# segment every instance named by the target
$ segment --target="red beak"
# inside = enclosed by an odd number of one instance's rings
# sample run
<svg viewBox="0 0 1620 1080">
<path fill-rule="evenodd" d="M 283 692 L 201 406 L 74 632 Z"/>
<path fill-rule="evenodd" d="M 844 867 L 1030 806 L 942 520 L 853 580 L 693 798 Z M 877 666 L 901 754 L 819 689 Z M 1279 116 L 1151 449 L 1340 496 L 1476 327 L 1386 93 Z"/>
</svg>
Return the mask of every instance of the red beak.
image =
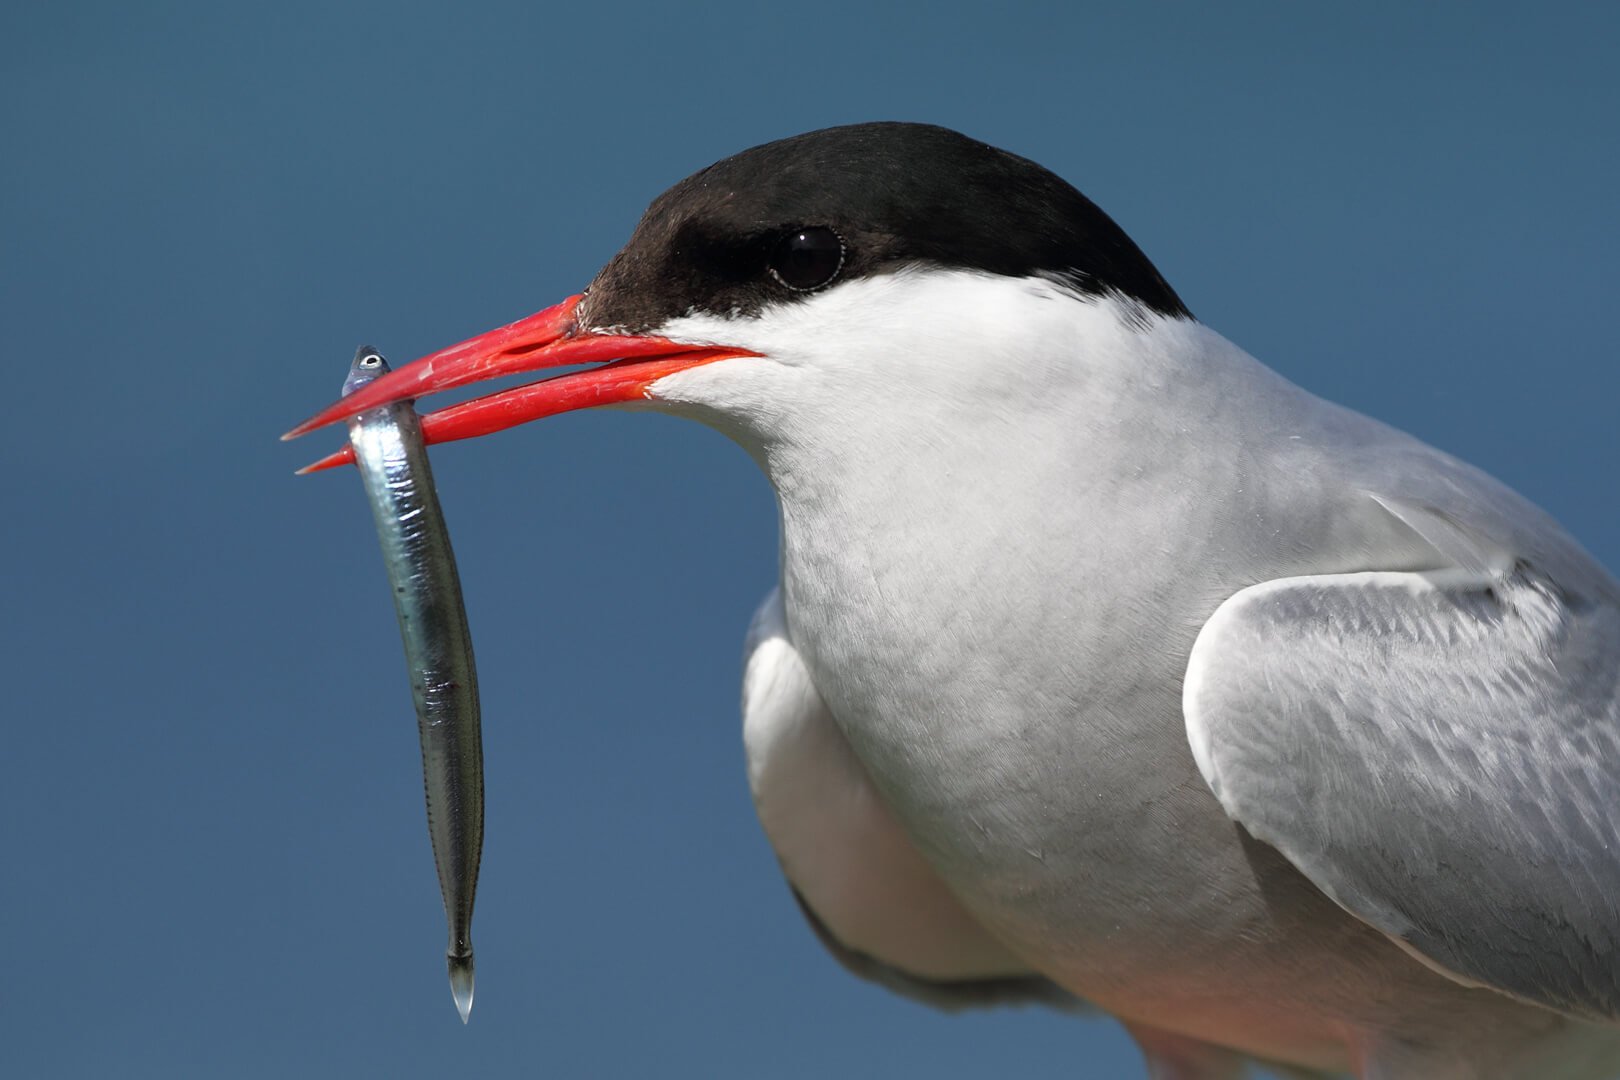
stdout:
<svg viewBox="0 0 1620 1080">
<path fill-rule="evenodd" d="M 337 401 L 283 436 L 286 440 L 387 404 L 506 375 L 608 360 L 615 361 L 591 370 L 570 373 L 477 398 L 421 417 L 424 441 L 434 443 L 475 437 L 562 412 L 601 405 L 646 399 L 649 385 L 670 374 L 721 359 L 759 355 L 748 350 L 720 345 L 681 343 L 658 337 L 582 332 L 574 315 L 582 297 L 574 296 L 551 308 L 416 360 Z M 305 473 L 353 462 L 352 450 L 345 448 L 300 471 Z"/>
</svg>

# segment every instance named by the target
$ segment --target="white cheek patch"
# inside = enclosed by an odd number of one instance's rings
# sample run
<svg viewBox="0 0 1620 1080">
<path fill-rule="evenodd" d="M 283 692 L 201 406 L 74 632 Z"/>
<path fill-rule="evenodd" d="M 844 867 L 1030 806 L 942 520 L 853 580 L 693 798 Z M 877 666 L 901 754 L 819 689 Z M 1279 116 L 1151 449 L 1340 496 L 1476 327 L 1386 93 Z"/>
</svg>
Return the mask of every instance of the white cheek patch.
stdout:
<svg viewBox="0 0 1620 1080">
<path fill-rule="evenodd" d="M 974 271 L 916 268 L 843 282 L 811 295 L 770 305 L 754 315 L 690 313 L 649 331 L 682 343 L 746 348 L 761 356 L 713 361 L 652 382 L 646 396 L 663 408 L 709 423 L 753 451 L 783 441 L 825 445 L 830 438 L 855 455 L 883 452 L 908 414 L 924 430 L 959 422 L 963 403 L 978 403 L 989 416 L 1044 406 L 1056 387 L 1074 384 L 1089 369 L 1136 366 L 1144 351 L 1173 353 L 1191 324 L 1184 320 L 1155 317 L 1144 330 L 1139 306 L 1108 297 L 1081 297 L 1047 277 L 1008 278 Z"/>
<path fill-rule="evenodd" d="M 672 320 L 652 332 L 685 343 L 732 345 L 757 351 L 783 365 L 831 369 L 854 362 L 898 372 L 914 367 L 919 374 L 1013 353 L 1037 352 L 1055 342 L 1079 346 L 1092 336 L 1110 337 L 1142 323 L 1136 307 L 1108 298 L 1082 299 L 1046 277 L 1008 278 L 975 271 L 915 268 L 845 282 L 811 295 L 772 305 L 753 315 L 693 312 Z"/>
</svg>

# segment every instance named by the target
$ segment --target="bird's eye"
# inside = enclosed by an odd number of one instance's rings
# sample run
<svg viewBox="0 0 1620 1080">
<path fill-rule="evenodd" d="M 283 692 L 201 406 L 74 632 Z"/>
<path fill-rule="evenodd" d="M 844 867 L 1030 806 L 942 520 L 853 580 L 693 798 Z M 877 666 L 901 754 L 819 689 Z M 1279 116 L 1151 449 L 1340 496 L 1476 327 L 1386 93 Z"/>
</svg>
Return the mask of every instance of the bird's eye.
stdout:
<svg viewBox="0 0 1620 1080">
<path fill-rule="evenodd" d="M 770 274 L 782 285 L 793 291 L 808 291 L 824 287 L 837 276 L 845 260 L 845 244 L 837 232 L 825 226 L 813 226 L 794 230 L 781 238 L 772 251 L 768 265 Z"/>
</svg>

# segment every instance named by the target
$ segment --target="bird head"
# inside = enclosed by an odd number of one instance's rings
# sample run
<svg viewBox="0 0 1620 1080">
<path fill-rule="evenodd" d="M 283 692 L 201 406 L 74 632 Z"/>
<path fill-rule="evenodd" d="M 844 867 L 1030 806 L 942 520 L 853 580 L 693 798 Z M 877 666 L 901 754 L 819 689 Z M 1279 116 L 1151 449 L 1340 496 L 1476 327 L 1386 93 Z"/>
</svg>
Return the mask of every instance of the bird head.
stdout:
<svg viewBox="0 0 1620 1080">
<path fill-rule="evenodd" d="M 1188 316 L 1179 298 L 1122 229 L 1073 187 L 1035 163 L 940 127 L 906 123 L 874 123 L 826 129 L 748 149 L 684 179 L 653 201 L 628 241 L 579 296 L 406 365 L 326 408 L 287 435 L 293 437 L 381 405 L 505 375 L 587 364 L 598 365 L 492 394 L 423 416 L 424 436 L 430 443 L 477 436 L 564 411 L 607 405 L 644 405 L 698 416 L 755 447 L 804 425 L 816 426 L 831 401 L 879 409 L 903 407 L 905 401 L 970 400 L 996 391 L 1057 299 L 1110 303 L 1127 319 Z M 310 469 L 349 461 L 343 450 Z M 956 396 L 936 392 L 946 384 L 964 391 Z"/>
</svg>

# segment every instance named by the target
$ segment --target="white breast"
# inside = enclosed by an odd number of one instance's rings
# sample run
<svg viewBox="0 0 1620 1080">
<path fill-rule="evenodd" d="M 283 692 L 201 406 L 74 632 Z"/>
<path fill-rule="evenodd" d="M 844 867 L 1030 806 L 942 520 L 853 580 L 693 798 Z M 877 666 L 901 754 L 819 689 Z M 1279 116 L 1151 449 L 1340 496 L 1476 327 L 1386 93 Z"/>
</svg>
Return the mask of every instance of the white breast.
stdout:
<svg viewBox="0 0 1620 1080">
<path fill-rule="evenodd" d="M 744 737 L 750 783 L 760 820 L 790 882 L 840 943 L 908 973 L 926 979 L 972 979 L 1027 973 L 1029 969 L 992 938 L 965 911 L 920 856 L 874 787 L 812 685 L 808 672 L 787 637 L 779 594 L 774 591 L 754 618 L 743 688 Z"/>
</svg>

